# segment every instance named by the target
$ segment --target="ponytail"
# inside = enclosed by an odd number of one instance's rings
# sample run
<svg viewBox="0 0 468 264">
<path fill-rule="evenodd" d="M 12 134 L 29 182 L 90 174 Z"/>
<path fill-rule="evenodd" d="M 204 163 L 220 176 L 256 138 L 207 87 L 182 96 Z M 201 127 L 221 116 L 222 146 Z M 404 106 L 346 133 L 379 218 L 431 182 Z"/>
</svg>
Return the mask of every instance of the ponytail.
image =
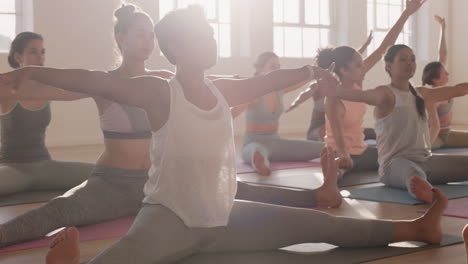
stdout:
<svg viewBox="0 0 468 264">
<path fill-rule="evenodd" d="M 409 85 L 409 89 L 411 93 L 415 96 L 416 108 L 419 115 L 422 119 L 425 119 L 426 117 L 425 103 L 423 98 L 418 94 L 412 84 L 410 83 Z"/>
</svg>

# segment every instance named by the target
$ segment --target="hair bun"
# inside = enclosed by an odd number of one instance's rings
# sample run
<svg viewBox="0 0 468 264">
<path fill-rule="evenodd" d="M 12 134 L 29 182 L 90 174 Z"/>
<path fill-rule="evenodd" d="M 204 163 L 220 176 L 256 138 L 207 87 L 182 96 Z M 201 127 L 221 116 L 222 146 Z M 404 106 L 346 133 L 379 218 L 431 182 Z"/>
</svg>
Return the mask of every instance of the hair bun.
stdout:
<svg viewBox="0 0 468 264">
<path fill-rule="evenodd" d="M 114 16 L 119 20 L 125 20 L 130 18 L 131 17 L 132 17 L 136 10 L 136 6 L 135 6 L 132 4 L 121 4 L 123 5 L 114 12 Z"/>
<path fill-rule="evenodd" d="M 318 54 L 316 58 L 317 66 L 321 67 L 319 68 L 328 69 L 331 65 L 332 63 L 336 61 L 335 54 L 335 48 L 327 47 L 329 48 L 322 48 L 318 49 L 317 54 Z"/>
</svg>

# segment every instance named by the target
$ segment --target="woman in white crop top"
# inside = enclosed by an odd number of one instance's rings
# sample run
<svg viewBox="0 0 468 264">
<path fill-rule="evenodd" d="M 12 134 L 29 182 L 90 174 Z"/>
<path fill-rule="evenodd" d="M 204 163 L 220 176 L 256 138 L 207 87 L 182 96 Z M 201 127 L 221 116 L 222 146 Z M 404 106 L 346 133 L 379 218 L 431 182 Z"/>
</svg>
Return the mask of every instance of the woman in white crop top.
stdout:
<svg viewBox="0 0 468 264">
<path fill-rule="evenodd" d="M 144 76 L 131 79 L 119 79 L 104 73 L 84 70 L 62 70 L 46 68 L 28 68 L 0 75 L 0 85 L 13 82 L 20 88 L 22 80 L 26 78 L 104 97 L 118 102 L 140 107 L 146 110 L 150 121 L 155 141 L 151 150 L 152 167 L 149 180 L 145 186 L 146 202 L 128 233 L 121 240 L 88 263 L 162 263 L 173 262 L 198 252 L 251 251 L 277 249 L 290 245 L 308 242 L 325 242 L 344 247 L 360 247 L 386 245 L 392 242 L 413 240 L 435 243 L 441 242 L 440 217 L 447 204 L 447 198 L 438 190 L 434 190 L 435 203 L 426 215 L 412 221 L 389 221 L 336 217 L 319 211 L 278 206 L 233 199 L 235 192 L 235 159 L 232 132 L 232 120 L 229 107 L 245 103 L 273 91 L 316 77 L 327 77 L 326 72 L 310 67 L 288 70 L 279 70 L 266 75 L 243 80 L 222 79 L 211 82 L 204 78 L 204 71 L 216 65 L 216 42 L 213 37 L 213 31 L 199 6 L 191 6 L 168 13 L 155 27 L 160 46 L 166 57 L 177 69 L 176 77 L 169 81 L 150 76 Z M 77 230 L 73 228 L 63 232 L 52 244 L 46 263 L 78 263 Z M 336 175 L 337 169 L 331 149 L 325 149 L 322 153 L 322 165 L 325 175 Z M 171 191 L 177 192 L 179 196 L 172 196 Z"/>
</svg>

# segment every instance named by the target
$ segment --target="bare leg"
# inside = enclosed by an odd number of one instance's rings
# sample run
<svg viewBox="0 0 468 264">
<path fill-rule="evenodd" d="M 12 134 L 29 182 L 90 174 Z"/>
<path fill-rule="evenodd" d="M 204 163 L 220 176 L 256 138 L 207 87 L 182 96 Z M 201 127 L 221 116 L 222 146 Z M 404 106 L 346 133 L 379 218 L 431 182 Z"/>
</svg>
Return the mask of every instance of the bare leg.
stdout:
<svg viewBox="0 0 468 264">
<path fill-rule="evenodd" d="M 46 257 L 46 264 L 78 264 L 80 255 L 79 240 L 79 234 L 76 228 L 72 227 L 65 230 L 59 233 L 52 242 L 49 250 Z"/>
</svg>

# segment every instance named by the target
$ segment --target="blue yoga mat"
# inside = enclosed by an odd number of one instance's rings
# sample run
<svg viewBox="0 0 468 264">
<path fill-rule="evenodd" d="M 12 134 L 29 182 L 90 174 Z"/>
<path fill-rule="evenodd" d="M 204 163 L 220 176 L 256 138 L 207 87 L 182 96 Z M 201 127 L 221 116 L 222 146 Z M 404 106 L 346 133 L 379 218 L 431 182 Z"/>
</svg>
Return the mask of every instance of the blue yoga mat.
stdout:
<svg viewBox="0 0 468 264">
<path fill-rule="evenodd" d="M 418 200 L 412 197 L 406 190 L 388 187 L 386 186 L 378 186 L 376 187 L 371 187 L 349 190 L 349 194 L 346 198 L 351 198 L 359 200 L 363 200 L 379 202 L 393 203 L 407 205 L 413 205 L 424 204 L 424 202 Z M 449 199 L 453 199 L 465 197 L 468 197 L 468 182 L 459 183 L 439 185 L 433 186 L 440 189 Z"/>
</svg>

